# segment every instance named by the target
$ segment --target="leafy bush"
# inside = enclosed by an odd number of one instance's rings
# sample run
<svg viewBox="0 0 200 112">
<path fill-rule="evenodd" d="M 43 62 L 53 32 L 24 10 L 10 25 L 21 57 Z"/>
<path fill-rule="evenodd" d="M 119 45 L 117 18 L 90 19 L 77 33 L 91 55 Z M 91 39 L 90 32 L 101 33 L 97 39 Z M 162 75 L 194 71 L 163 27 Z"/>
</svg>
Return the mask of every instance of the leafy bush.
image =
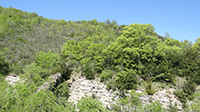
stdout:
<svg viewBox="0 0 200 112">
<path fill-rule="evenodd" d="M 36 53 L 36 60 L 35 58 L 36 62 L 36 66 L 39 66 L 45 69 L 47 69 L 51 70 L 56 67 L 58 66 L 60 59 L 59 61 L 59 56 L 56 54 L 52 53 L 51 49 L 48 53 L 45 53 L 41 51 L 42 52 Z"/>
<path fill-rule="evenodd" d="M 117 101 L 119 105 L 123 106 L 128 105 L 128 108 L 127 109 L 123 108 L 123 110 L 127 110 L 125 111 L 130 110 L 135 111 L 141 108 L 142 107 L 142 103 L 140 99 L 138 98 L 142 95 L 140 94 L 135 92 L 135 90 L 131 90 L 130 94 L 129 92 L 130 96 L 131 97 L 127 96 L 126 97 L 121 99 L 118 101 Z"/>
<path fill-rule="evenodd" d="M 156 102 L 152 102 L 151 104 L 147 105 L 145 105 L 144 110 L 148 112 L 164 112 L 167 110 L 163 108 L 161 103 L 157 101 L 154 101 Z"/>
<path fill-rule="evenodd" d="M 194 94 L 196 87 L 196 83 L 191 81 L 192 80 L 188 80 L 184 85 L 182 88 L 182 90 L 178 90 L 175 92 L 174 93 L 178 98 L 180 100 L 184 107 L 185 109 L 187 107 L 186 102 L 187 104 L 187 99 L 191 100 L 194 99 Z"/>
<path fill-rule="evenodd" d="M 136 71 L 131 70 L 127 70 L 127 72 L 120 72 L 122 73 L 119 72 L 116 77 L 117 87 L 118 88 L 121 90 L 126 89 L 127 90 L 132 89 L 136 89 L 137 88 L 138 78 L 135 72 Z"/>
<path fill-rule="evenodd" d="M 106 109 L 101 102 L 97 100 L 92 98 L 93 97 L 84 96 L 86 97 L 82 97 L 81 100 L 78 101 L 77 107 L 79 110 L 79 112 L 100 112 L 98 111 L 104 112 L 108 112 L 110 111 Z"/>
<path fill-rule="evenodd" d="M 89 80 L 95 79 L 95 75 L 93 71 L 92 70 L 91 66 L 88 64 L 86 64 L 86 65 L 83 72 L 84 72 L 85 75 L 87 79 L 91 79 Z"/>
<path fill-rule="evenodd" d="M 148 95 L 152 95 L 156 92 L 152 87 L 152 83 L 151 78 L 149 78 L 146 80 L 147 84 L 146 87 L 146 91 Z"/>
<path fill-rule="evenodd" d="M 68 103 L 66 101 L 64 106 L 61 104 L 57 103 L 57 96 L 52 93 L 54 92 L 42 90 L 40 92 L 34 93 L 35 87 L 34 83 L 30 83 L 29 81 L 24 84 L 25 83 L 20 83 L 14 86 L 16 87 L 14 88 L 11 86 L 7 85 L 5 81 L 1 81 L 0 84 L 1 88 L 0 89 L 0 110 L 3 111 L 9 112 L 12 111 L 22 111 L 20 112 L 34 111 L 38 112 L 45 111 L 51 111 L 55 112 L 66 111 L 73 111 L 75 110 L 74 106 L 73 108 L 71 103 Z"/>
<path fill-rule="evenodd" d="M 57 96 L 57 99 L 56 99 L 59 105 L 63 105 L 65 108 L 68 104 L 68 102 L 67 102 L 69 95 L 69 89 L 68 84 L 66 81 L 64 82 L 57 86 L 59 87 L 55 88 L 54 88 L 53 92 L 55 93 L 53 94 Z"/>
<path fill-rule="evenodd" d="M 109 70 L 104 70 L 100 75 L 101 81 L 105 81 L 109 78 L 112 78 L 113 74 L 113 71 Z"/>
<path fill-rule="evenodd" d="M 200 63 L 199 54 L 196 50 L 192 49 L 187 49 L 185 50 L 184 50 L 181 56 L 180 68 L 182 72 L 182 76 L 193 77 L 198 76 L 196 75 L 200 75 L 198 74 Z"/>
<path fill-rule="evenodd" d="M 0 52 L 0 74 L 5 75 L 3 76 L 8 75 L 9 71 L 9 65 L 6 61 L 6 59 L 3 52 Z"/>
</svg>

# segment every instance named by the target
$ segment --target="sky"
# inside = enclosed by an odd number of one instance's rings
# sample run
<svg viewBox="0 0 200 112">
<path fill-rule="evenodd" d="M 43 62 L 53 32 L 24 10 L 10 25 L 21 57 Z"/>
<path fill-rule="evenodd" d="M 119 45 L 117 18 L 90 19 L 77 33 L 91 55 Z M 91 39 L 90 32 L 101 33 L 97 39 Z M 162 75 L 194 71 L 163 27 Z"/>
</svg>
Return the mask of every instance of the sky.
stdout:
<svg viewBox="0 0 200 112">
<path fill-rule="evenodd" d="M 115 20 L 119 25 L 128 25 L 136 23 L 143 24 L 153 24 L 156 33 L 164 37 L 167 31 L 172 39 L 176 39 L 180 41 L 184 41 L 186 39 L 194 43 L 196 38 L 200 37 L 200 0 L 0 0 L 0 6 L 7 8 L 11 7 L 14 8 L 29 12 L 36 12 L 40 16 L 51 19 L 59 19 L 57 20 L 63 19 L 67 21 L 87 20 L 91 20 L 95 19 L 102 22 L 106 21 L 107 19 L 111 21 Z"/>
</svg>

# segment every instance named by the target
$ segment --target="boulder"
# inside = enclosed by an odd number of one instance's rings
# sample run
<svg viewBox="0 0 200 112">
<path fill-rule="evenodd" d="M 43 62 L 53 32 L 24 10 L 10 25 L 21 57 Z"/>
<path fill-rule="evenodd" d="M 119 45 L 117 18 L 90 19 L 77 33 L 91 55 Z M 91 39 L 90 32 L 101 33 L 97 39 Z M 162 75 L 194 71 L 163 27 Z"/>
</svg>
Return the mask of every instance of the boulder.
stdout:
<svg viewBox="0 0 200 112">
<path fill-rule="evenodd" d="M 7 84 L 9 84 L 14 87 L 17 82 L 21 81 L 18 75 L 12 74 L 11 74 L 7 76 L 6 75 L 5 79 L 7 82 Z"/>
</svg>

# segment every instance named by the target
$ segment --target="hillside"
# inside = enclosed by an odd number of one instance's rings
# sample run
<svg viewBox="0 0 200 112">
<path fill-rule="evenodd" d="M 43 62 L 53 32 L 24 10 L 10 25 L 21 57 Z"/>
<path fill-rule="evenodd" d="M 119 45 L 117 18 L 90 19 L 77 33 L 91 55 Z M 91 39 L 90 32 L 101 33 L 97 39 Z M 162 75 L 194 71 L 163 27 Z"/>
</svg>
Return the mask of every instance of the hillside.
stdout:
<svg viewBox="0 0 200 112">
<path fill-rule="evenodd" d="M 183 111 L 200 111 L 199 93 L 200 77 L 200 44 L 199 37 L 194 44 L 186 40 L 182 42 L 168 37 L 164 37 L 160 36 L 155 32 L 155 28 L 150 24 L 142 24 L 118 25 L 116 21 L 111 21 L 99 22 L 95 19 L 90 21 L 75 21 L 55 20 L 44 18 L 36 13 L 29 13 L 13 8 L 4 8 L 0 6 L 0 75 L 1 79 L 0 86 L 0 110 L 3 111 L 64 111 L 74 111 L 78 108 L 81 111 L 114 111 L 121 112 L 120 108 L 132 105 L 135 109 L 142 107 L 142 103 L 137 100 L 136 94 L 129 98 L 124 95 L 131 90 L 144 89 L 146 94 L 151 95 L 162 89 L 167 89 L 171 88 L 175 90 L 172 94 L 176 95 L 183 106 Z M 98 80 L 102 83 L 106 84 L 106 89 L 114 91 L 119 91 L 119 104 L 109 108 L 104 107 L 95 97 L 85 97 L 80 100 L 77 107 L 74 107 L 68 101 L 70 93 L 69 86 L 69 79 L 74 81 L 77 74 L 82 77 L 84 77 L 88 80 Z M 62 83 L 53 85 L 50 89 L 34 93 L 51 75 L 56 73 L 60 73 L 62 77 Z M 14 86 L 14 87 L 7 85 L 4 78 L 11 74 L 15 74 L 25 81 Z M 159 103 L 153 103 L 148 105 L 143 111 L 166 111 Z M 167 111 L 171 112 L 178 111 L 174 103 Z M 152 106 L 155 107 L 150 110 L 146 109 Z"/>
</svg>

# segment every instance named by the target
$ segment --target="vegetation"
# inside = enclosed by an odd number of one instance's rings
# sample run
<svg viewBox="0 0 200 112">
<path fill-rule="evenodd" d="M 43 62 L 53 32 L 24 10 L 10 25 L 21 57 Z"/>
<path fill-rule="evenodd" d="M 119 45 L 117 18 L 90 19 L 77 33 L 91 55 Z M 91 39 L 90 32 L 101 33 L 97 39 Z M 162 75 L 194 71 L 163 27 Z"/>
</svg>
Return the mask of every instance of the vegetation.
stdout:
<svg viewBox="0 0 200 112">
<path fill-rule="evenodd" d="M 186 40 L 181 42 L 173 39 L 168 36 L 164 37 L 160 36 L 154 32 L 155 28 L 150 24 L 132 24 L 128 26 L 124 25 L 118 25 L 116 21 L 111 21 L 99 22 L 95 19 L 90 21 L 75 21 L 55 20 L 44 18 L 35 13 L 29 13 L 13 8 L 4 8 L 0 6 L 0 93 L 0 111 L 56 111 L 61 112 L 78 110 L 83 111 L 120 111 L 128 109 L 135 111 L 139 109 L 143 111 L 152 111 L 156 112 L 165 111 L 162 107 L 159 102 L 154 102 L 150 105 L 143 107 L 138 98 L 139 96 L 133 91 L 140 85 L 139 80 L 147 81 L 145 88 L 148 95 L 152 95 L 157 91 L 152 86 L 152 82 L 160 82 L 169 84 L 176 86 L 176 76 L 186 78 L 183 88 L 178 89 L 175 93 L 184 106 L 185 110 L 187 109 L 196 111 L 200 111 L 199 106 L 199 102 L 192 104 L 191 108 L 186 105 L 188 100 L 194 100 L 199 98 L 195 88 L 200 85 L 200 41 L 199 37 L 194 44 Z M 81 99 L 76 107 L 67 101 L 69 94 L 69 89 L 66 82 L 74 71 L 80 73 L 88 79 L 92 80 L 99 77 L 101 81 L 106 83 L 108 89 L 118 90 L 122 93 L 127 90 L 132 90 L 131 97 L 127 97 L 122 94 L 122 99 L 118 101 L 119 105 L 113 105 L 112 109 L 105 108 L 100 102 L 93 98 L 86 96 Z M 64 77 L 64 81 L 59 86 L 55 86 L 51 91 L 45 90 L 40 92 L 34 93 L 35 90 L 44 83 L 49 76 L 58 72 Z M 8 86 L 3 78 L 11 73 L 18 75 L 26 81 L 18 84 L 14 87 Z M 170 110 L 176 110 L 173 106 Z"/>
</svg>

